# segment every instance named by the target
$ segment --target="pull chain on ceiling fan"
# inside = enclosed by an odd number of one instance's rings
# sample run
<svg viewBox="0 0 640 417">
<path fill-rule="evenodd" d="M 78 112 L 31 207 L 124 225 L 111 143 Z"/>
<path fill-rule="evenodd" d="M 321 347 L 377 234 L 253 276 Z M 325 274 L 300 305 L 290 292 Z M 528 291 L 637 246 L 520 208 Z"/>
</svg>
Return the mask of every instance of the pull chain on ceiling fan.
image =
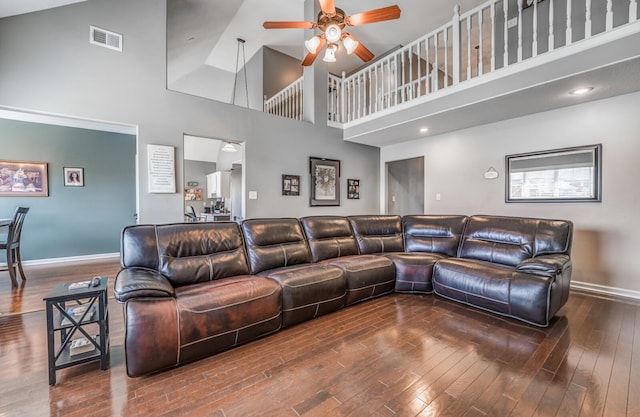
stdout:
<svg viewBox="0 0 640 417">
<path fill-rule="evenodd" d="M 401 10 L 397 5 L 380 8 L 347 16 L 343 10 L 335 7 L 334 0 L 319 0 L 321 11 L 318 15 L 317 22 L 265 21 L 263 25 L 264 29 L 320 29 L 323 33 L 315 36 L 305 42 L 305 46 L 309 52 L 302 62 L 302 66 L 309 66 L 314 62 L 322 48 L 327 45 L 323 60 L 327 62 L 335 62 L 335 54 L 341 42 L 348 54 L 355 54 L 363 61 L 368 63 L 375 55 L 352 35 L 343 29 L 347 26 L 356 26 L 400 18 Z"/>
</svg>

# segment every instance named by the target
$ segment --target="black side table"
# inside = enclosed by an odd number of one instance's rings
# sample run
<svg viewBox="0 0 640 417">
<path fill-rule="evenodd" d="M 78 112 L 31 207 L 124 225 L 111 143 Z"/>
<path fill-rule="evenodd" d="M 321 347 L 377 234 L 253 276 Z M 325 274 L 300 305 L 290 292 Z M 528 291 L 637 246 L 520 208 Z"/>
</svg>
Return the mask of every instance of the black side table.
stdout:
<svg viewBox="0 0 640 417">
<path fill-rule="evenodd" d="M 108 277 L 100 277 L 100 285 L 72 289 L 74 283 L 70 282 L 57 284 L 44 299 L 46 303 L 46 311 L 48 343 L 49 385 L 56 385 L 56 370 L 89 362 L 100 361 L 100 369 L 105 371 L 108 367 L 109 337 L 107 283 Z M 80 342 L 84 336 L 84 346 Z M 74 338 L 78 332 L 82 334 Z"/>
</svg>

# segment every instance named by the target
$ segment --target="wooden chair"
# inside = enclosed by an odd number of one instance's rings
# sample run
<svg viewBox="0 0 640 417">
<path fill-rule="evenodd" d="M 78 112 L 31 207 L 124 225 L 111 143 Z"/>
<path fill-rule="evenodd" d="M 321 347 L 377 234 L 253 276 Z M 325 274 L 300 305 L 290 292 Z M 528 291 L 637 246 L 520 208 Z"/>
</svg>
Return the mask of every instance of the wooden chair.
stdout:
<svg viewBox="0 0 640 417">
<path fill-rule="evenodd" d="M 20 242 L 23 223 L 29 208 L 23 207 L 18 207 L 15 212 L 12 220 L 8 227 L 8 233 L 6 236 L 6 240 L 0 240 L 0 250 L 5 250 L 6 252 L 7 267 L 0 269 L 1 271 L 8 270 L 13 286 L 18 286 L 16 276 L 16 269 L 19 271 L 23 281 L 25 281 L 26 277 L 23 270 L 20 252 Z"/>
</svg>

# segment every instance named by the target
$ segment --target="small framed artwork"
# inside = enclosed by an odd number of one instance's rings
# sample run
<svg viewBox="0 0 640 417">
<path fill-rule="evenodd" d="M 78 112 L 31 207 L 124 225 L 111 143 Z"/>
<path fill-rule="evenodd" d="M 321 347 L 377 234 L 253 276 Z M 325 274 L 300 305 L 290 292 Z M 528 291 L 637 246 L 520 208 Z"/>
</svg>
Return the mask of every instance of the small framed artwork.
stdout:
<svg viewBox="0 0 640 417">
<path fill-rule="evenodd" d="M 282 195 L 289 196 L 300 196 L 300 176 L 294 175 L 290 175 L 282 174 Z"/>
<path fill-rule="evenodd" d="M 185 201 L 202 201 L 203 199 L 203 189 L 201 188 L 186 187 L 184 192 L 185 194 Z"/>
<path fill-rule="evenodd" d="M 310 173 L 311 179 L 310 194 L 310 206 L 340 206 L 340 160 L 335 160 L 322 158 L 310 157 Z"/>
<path fill-rule="evenodd" d="M 76 186 L 80 187 L 84 186 L 84 168 L 74 167 L 63 167 L 64 181 L 64 186 Z"/>
<path fill-rule="evenodd" d="M 347 198 L 350 199 L 358 199 L 360 198 L 359 191 L 360 180 L 358 179 L 348 179 L 347 182 L 348 189 Z"/>
<path fill-rule="evenodd" d="M 48 197 L 48 164 L 45 162 L 30 162 L 16 161 L 0 160 L 0 196 L 19 196 Z"/>
</svg>

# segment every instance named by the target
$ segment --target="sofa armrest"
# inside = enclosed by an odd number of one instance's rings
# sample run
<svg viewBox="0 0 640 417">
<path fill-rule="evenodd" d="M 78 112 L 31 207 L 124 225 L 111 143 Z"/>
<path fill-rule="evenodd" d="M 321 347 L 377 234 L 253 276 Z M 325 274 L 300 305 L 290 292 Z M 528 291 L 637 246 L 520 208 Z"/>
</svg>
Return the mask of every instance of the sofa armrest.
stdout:
<svg viewBox="0 0 640 417">
<path fill-rule="evenodd" d="M 124 268 L 117 274 L 114 286 L 114 293 L 116 301 L 123 302 L 131 298 L 144 297 L 174 297 L 174 289 L 166 277 L 157 271 L 144 268 Z"/>
<path fill-rule="evenodd" d="M 564 272 L 567 268 L 571 268 L 571 261 L 569 256 L 564 254 L 554 254 L 550 255 L 544 255 L 524 260 L 516 266 L 516 271 L 526 273 L 551 277 L 554 277 Z"/>
</svg>

